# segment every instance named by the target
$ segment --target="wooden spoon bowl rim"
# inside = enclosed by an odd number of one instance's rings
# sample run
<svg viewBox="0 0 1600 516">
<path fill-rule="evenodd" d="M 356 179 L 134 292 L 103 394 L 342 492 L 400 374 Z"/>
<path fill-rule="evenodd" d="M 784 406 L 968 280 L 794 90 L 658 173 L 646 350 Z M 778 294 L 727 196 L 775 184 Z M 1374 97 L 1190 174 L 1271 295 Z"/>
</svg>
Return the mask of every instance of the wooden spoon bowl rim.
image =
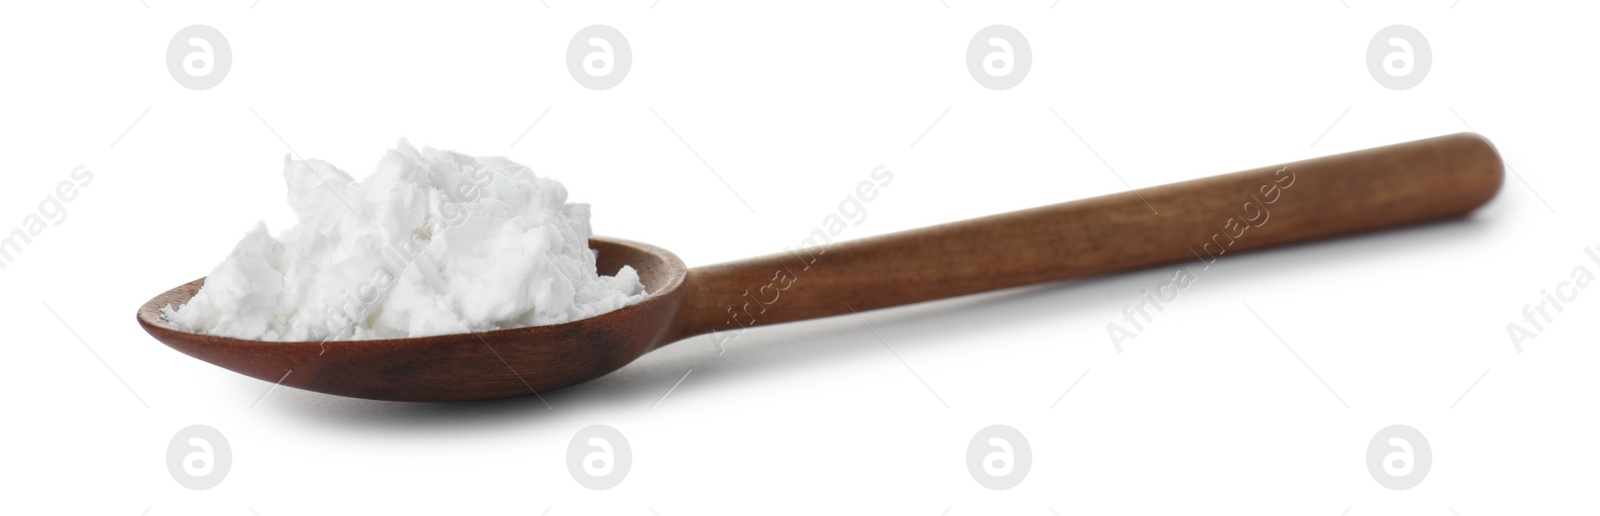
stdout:
<svg viewBox="0 0 1600 516">
<path fill-rule="evenodd" d="M 594 237 L 588 242 L 597 252 L 600 273 L 613 275 L 624 264 L 635 267 L 649 295 L 640 302 L 589 318 L 560 324 L 512 328 L 483 332 L 385 339 L 310 341 L 269 341 L 245 339 L 187 331 L 165 320 L 161 308 L 186 304 L 205 283 L 203 277 L 168 290 L 145 302 L 138 311 L 137 321 L 151 335 L 169 347 L 202 360 L 259 379 L 320 392 L 373 399 L 433 401 L 498 398 L 557 388 L 603 376 L 661 344 L 660 340 L 672 334 L 689 270 L 677 256 L 659 247 L 621 239 Z M 397 362 L 396 356 L 415 352 L 418 357 L 446 355 L 475 348 L 480 355 L 488 355 L 487 344 L 499 361 L 485 365 L 481 356 L 472 356 L 477 368 L 441 379 L 433 370 L 449 371 L 450 364 L 422 364 L 430 381 L 408 385 L 404 374 L 370 379 L 341 374 L 341 369 L 358 368 L 360 357 L 370 356 L 380 361 Z M 460 382 L 461 386 L 438 385 L 439 381 Z M 552 355 L 568 360 L 545 362 Z M 363 380 L 379 386 L 365 389 Z M 294 377 L 284 374 L 295 369 Z"/>
</svg>

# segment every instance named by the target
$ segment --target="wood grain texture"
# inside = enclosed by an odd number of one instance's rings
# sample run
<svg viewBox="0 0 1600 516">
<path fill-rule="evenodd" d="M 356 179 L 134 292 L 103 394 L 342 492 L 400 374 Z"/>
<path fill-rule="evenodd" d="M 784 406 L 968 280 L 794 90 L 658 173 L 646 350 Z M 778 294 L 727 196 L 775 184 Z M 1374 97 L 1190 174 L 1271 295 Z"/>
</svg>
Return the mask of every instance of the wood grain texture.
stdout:
<svg viewBox="0 0 1600 516">
<path fill-rule="evenodd" d="M 822 249 L 785 253 L 690 270 L 679 337 L 824 317 L 1039 283 L 1071 279 L 1174 262 L 1212 259 L 1250 250 L 1462 215 L 1489 201 L 1501 187 L 1504 167 L 1492 144 L 1475 134 L 1463 133 L 1053 205 L 835 244 Z M 1277 199 L 1270 199 L 1263 186 L 1278 185 Z"/>
<path fill-rule="evenodd" d="M 137 321 L 152 337 L 188 355 L 268 382 L 341 396 L 404 401 L 461 401 L 521 396 L 572 385 L 611 373 L 652 349 L 692 336 L 837 315 L 1188 260 L 1214 260 L 1245 251 L 1463 215 L 1489 201 L 1501 188 L 1504 167 L 1492 144 L 1474 134 L 1458 134 L 924 228 L 811 249 L 691 269 L 667 250 L 640 243 L 599 237 L 591 239 L 601 273 L 612 274 L 625 264 L 635 267 L 651 295 L 645 301 L 601 316 L 564 324 L 425 338 L 316 342 L 259 342 L 186 332 L 162 320 L 160 308 L 184 304 L 203 284 L 203 279 L 181 285 L 148 301 L 138 312 Z"/>
</svg>

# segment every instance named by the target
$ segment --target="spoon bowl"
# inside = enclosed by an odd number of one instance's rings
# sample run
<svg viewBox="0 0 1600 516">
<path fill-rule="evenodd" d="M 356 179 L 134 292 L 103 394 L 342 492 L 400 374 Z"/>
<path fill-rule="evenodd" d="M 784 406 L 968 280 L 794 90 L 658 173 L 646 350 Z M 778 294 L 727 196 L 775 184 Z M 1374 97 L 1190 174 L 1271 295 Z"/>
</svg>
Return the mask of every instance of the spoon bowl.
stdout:
<svg viewBox="0 0 1600 516">
<path fill-rule="evenodd" d="M 455 401 L 506 398 L 561 388 L 609 374 L 663 343 L 680 307 L 687 268 L 677 256 L 659 247 L 629 241 L 596 237 L 589 244 L 597 253 L 597 268 L 602 274 L 613 275 L 624 265 L 633 265 L 650 295 L 645 300 L 598 316 L 562 324 L 507 329 L 487 332 L 398 339 L 283 342 L 255 341 L 195 333 L 176 328 L 161 316 L 162 307 L 184 305 L 204 286 L 204 278 L 183 284 L 151 299 L 137 312 L 140 325 L 155 339 L 187 355 L 262 380 L 302 389 L 357 398 L 400 401 Z"/>
<path fill-rule="evenodd" d="M 1476 134 L 1461 133 L 845 242 L 831 243 L 838 230 L 819 226 L 796 249 L 774 255 L 689 269 L 674 254 L 650 245 L 607 238 L 591 238 L 600 273 L 613 274 L 625 264 L 635 268 L 650 295 L 642 302 L 591 318 L 562 324 L 420 338 L 316 342 L 260 342 L 185 332 L 163 321 L 160 308 L 185 304 L 202 287 L 204 279 L 184 284 L 152 299 L 139 309 L 138 322 L 154 338 L 188 355 L 255 378 L 312 391 L 378 400 L 443 401 L 490 399 L 532 394 L 598 378 L 665 344 L 707 333 L 720 348 L 750 327 L 841 315 L 975 293 L 1188 261 L 1198 270 L 1239 252 L 1462 216 L 1491 200 L 1502 186 L 1504 166 L 1493 145 Z M 863 180 L 854 191 L 872 191 L 875 185 Z M 1165 297 L 1164 290 L 1140 296 Z"/>
</svg>

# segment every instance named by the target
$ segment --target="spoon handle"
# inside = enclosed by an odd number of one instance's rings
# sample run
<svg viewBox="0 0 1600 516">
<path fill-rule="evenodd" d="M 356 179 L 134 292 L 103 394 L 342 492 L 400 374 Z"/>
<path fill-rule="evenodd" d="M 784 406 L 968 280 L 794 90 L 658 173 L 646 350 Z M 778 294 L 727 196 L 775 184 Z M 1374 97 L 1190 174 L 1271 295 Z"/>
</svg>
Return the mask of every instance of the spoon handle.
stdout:
<svg viewBox="0 0 1600 516">
<path fill-rule="evenodd" d="M 1250 250 L 1464 215 L 1490 200 L 1502 186 L 1504 165 L 1491 143 L 1474 133 L 1456 134 L 968 220 L 689 270 L 677 339 L 710 332 L 727 339 L 743 328 L 846 314 L 1001 289 L 1187 261 L 1195 268 L 1206 268 L 1220 258 Z"/>
</svg>

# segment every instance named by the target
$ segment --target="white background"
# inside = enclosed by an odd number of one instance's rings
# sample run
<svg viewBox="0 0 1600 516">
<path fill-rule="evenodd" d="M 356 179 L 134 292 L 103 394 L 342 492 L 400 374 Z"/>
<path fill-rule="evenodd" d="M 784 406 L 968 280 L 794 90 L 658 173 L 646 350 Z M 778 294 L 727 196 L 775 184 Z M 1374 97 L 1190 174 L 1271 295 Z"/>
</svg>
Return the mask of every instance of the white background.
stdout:
<svg viewBox="0 0 1600 516">
<path fill-rule="evenodd" d="M 920 515 L 1093 513 L 1416 514 L 1586 513 L 1595 511 L 1596 406 L 1600 294 L 1584 291 L 1518 354 L 1504 328 L 1580 265 L 1600 271 L 1582 250 L 1599 244 L 1592 147 L 1600 138 L 1594 5 L 1578 2 L 1308 0 L 1178 2 L 702 2 L 373 2 L 120 0 L 94 3 L 10 2 L 0 8 L 0 140 L 7 146 L 0 231 L 10 232 L 79 164 L 96 179 L 0 276 L 7 349 L 3 374 L 6 512 L 108 514 L 617 514 L 886 513 Z M 286 153 L 325 159 L 361 177 L 397 139 L 476 154 L 502 154 L 566 183 L 575 201 L 592 203 L 596 233 L 663 245 L 693 266 L 776 252 L 804 237 L 880 163 L 896 173 L 849 239 L 1165 183 L 1465 130 L 1470 126 L 1497 143 L 1512 170 L 1499 197 L 1469 219 L 1223 259 L 1119 354 L 1104 329 L 1173 267 L 748 332 L 721 354 L 706 336 L 679 342 L 593 383 L 535 398 L 457 405 L 365 402 L 270 386 L 179 354 L 143 334 L 133 313 L 149 297 L 206 273 L 258 219 L 281 231 L 290 223 L 280 171 Z M 591 423 L 617 427 L 633 446 L 634 468 L 618 488 L 594 492 L 575 483 L 564 462 L 567 440 Z M 1018 488 L 994 492 L 975 483 L 963 462 L 969 438 L 992 423 L 1017 427 L 1033 446 L 1033 469 Z M 234 466 L 218 488 L 194 492 L 175 483 L 164 463 L 168 439 L 189 424 L 213 425 L 232 443 Z M 1419 87 L 1399 92 L 1379 87 L 1365 67 L 1367 41 L 1388 24 L 1413 25 L 1432 43 L 1433 68 Z M 620 86 L 600 92 L 579 87 L 564 64 L 567 40 L 588 24 L 612 25 L 628 38 L 635 62 Z M 213 25 L 231 42 L 234 65 L 221 85 L 201 92 L 181 88 L 165 69 L 165 47 L 180 27 Z M 1015 26 L 1033 47 L 1032 70 L 1017 88 L 982 89 L 964 66 L 967 41 L 988 24 Z M 1366 445 L 1379 428 L 1413 425 L 1433 446 L 1433 469 L 1415 489 L 1384 489 L 1365 469 Z"/>
</svg>

